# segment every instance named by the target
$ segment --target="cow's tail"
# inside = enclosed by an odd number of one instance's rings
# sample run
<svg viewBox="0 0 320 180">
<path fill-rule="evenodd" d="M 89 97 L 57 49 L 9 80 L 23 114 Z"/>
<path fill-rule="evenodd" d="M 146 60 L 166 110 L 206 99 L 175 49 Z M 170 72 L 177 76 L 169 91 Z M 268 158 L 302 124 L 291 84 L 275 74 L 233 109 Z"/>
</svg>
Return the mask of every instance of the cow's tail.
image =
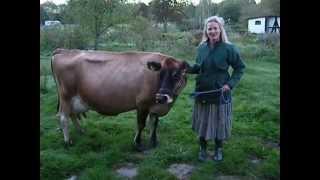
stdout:
<svg viewBox="0 0 320 180">
<path fill-rule="evenodd" d="M 51 65 L 52 75 L 56 85 L 58 100 L 57 104 L 57 108 L 56 112 L 57 111 L 56 113 L 58 113 L 60 104 L 60 97 L 59 88 L 59 84 L 56 79 L 56 75 L 54 71 L 53 66 L 54 57 L 56 56 L 53 56 L 59 52 L 56 51 L 60 49 L 58 49 L 54 51 L 51 59 Z"/>
</svg>

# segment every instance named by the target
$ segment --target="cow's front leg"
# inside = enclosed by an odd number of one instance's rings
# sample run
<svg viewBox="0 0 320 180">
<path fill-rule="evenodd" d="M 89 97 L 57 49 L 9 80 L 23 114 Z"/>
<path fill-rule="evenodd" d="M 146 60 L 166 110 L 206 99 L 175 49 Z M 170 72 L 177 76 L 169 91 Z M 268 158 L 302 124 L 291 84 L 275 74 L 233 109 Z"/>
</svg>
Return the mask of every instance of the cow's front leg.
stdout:
<svg viewBox="0 0 320 180">
<path fill-rule="evenodd" d="M 137 131 L 134 139 L 134 143 L 136 150 L 141 151 L 145 150 L 144 149 L 142 146 L 141 141 L 141 135 L 142 131 L 144 128 L 146 123 L 146 119 L 148 115 L 148 111 L 138 110 L 137 111 Z"/>
<path fill-rule="evenodd" d="M 154 114 L 150 114 L 150 118 L 152 125 L 151 133 L 150 138 L 151 147 L 154 148 L 158 145 L 157 134 L 157 130 L 158 122 L 159 120 L 158 115 Z"/>
</svg>

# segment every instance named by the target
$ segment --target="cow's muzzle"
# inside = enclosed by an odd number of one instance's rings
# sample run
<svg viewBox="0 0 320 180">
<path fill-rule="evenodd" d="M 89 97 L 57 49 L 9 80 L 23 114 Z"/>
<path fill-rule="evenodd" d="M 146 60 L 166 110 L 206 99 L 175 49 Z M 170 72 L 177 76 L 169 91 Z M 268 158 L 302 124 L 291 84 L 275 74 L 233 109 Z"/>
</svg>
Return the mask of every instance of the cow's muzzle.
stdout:
<svg viewBox="0 0 320 180">
<path fill-rule="evenodd" d="M 156 103 L 161 104 L 169 104 L 173 102 L 173 100 L 171 96 L 167 94 L 163 94 L 157 93 L 156 96 Z"/>
</svg>

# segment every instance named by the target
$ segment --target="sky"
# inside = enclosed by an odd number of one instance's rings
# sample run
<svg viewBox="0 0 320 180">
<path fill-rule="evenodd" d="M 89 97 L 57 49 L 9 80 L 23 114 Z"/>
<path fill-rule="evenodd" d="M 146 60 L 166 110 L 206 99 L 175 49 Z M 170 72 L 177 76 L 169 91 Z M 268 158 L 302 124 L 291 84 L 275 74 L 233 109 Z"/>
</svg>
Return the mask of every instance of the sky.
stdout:
<svg viewBox="0 0 320 180">
<path fill-rule="evenodd" d="M 66 0 L 49 0 L 50 1 L 58 5 L 61 4 L 66 3 Z M 146 3 L 146 4 L 150 2 L 152 0 L 132 0 L 130 1 L 142 2 Z M 195 5 L 199 3 L 199 0 L 191 0 Z M 218 3 L 224 0 L 212 0 L 212 2 Z M 45 3 L 43 2 L 49 1 L 47 0 L 40 0 L 40 4 Z"/>
</svg>

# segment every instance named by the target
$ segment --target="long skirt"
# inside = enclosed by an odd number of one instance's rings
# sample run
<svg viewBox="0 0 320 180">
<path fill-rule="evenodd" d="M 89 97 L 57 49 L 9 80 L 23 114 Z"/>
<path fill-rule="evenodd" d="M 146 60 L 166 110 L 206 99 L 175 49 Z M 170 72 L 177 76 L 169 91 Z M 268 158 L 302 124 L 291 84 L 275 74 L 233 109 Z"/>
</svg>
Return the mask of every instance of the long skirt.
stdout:
<svg viewBox="0 0 320 180">
<path fill-rule="evenodd" d="M 222 140 L 226 140 L 231 136 L 232 122 L 232 103 L 223 104 L 219 105 L 213 104 L 204 104 L 199 102 L 195 102 L 192 117 L 192 129 L 197 133 L 199 137 L 204 137 L 206 141 L 207 140 L 214 139 Z"/>
</svg>

